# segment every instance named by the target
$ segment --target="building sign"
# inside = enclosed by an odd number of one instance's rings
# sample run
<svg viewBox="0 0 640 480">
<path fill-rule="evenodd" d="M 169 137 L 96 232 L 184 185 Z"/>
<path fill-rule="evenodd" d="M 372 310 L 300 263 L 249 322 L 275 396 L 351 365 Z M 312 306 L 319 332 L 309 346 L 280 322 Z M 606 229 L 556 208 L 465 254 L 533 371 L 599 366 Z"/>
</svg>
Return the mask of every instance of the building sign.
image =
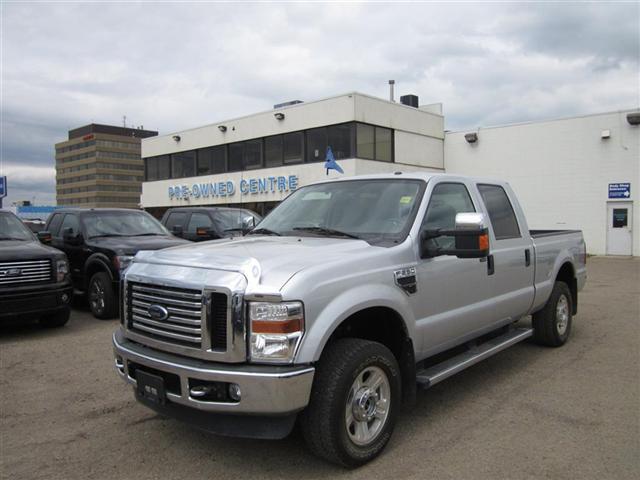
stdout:
<svg viewBox="0 0 640 480">
<path fill-rule="evenodd" d="M 7 177 L 5 176 L 0 176 L 0 199 L 6 197 L 7 195 Z"/>
<path fill-rule="evenodd" d="M 610 183 L 608 186 L 608 199 L 628 199 L 630 196 L 630 183 Z"/>
<path fill-rule="evenodd" d="M 242 179 L 237 183 L 231 180 L 215 182 L 199 182 L 191 184 L 176 185 L 168 187 L 168 193 L 169 199 L 201 199 L 223 197 L 232 197 L 239 193 L 241 195 L 256 195 L 270 193 L 284 193 L 296 190 L 298 187 L 298 175 L 290 175 L 288 176 L 274 176 L 255 178 Z"/>
</svg>

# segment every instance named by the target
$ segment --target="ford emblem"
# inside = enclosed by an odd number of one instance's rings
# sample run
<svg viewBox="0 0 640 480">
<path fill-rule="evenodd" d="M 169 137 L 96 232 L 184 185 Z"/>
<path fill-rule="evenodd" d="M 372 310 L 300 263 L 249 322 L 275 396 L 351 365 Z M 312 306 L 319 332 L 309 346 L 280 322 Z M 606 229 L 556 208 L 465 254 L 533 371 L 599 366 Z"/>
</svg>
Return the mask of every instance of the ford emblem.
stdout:
<svg viewBox="0 0 640 480">
<path fill-rule="evenodd" d="M 169 316 L 168 309 L 160 305 L 154 304 L 148 307 L 147 312 L 152 319 L 161 321 L 166 320 Z"/>
<path fill-rule="evenodd" d="M 4 270 L 0 270 L 0 277 L 12 277 L 21 276 L 22 274 L 22 270 L 18 268 L 12 268 L 10 269 Z"/>
</svg>

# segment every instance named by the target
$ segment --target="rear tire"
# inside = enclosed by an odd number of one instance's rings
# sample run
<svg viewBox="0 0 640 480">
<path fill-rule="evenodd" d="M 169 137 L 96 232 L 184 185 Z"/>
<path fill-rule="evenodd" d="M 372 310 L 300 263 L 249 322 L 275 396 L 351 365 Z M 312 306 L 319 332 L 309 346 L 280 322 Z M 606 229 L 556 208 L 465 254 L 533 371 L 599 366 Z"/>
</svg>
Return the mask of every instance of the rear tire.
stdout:
<svg viewBox="0 0 640 480">
<path fill-rule="evenodd" d="M 301 427 L 306 443 L 313 453 L 333 463 L 352 468 L 367 463 L 381 453 L 392 435 L 401 398 L 401 375 L 396 359 L 388 348 L 377 342 L 352 338 L 338 339 L 326 347 L 317 367 L 309 404 L 301 416 Z"/>
<path fill-rule="evenodd" d="M 554 285 L 551 295 L 545 306 L 539 311 L 534 314 L 532 318 L 533 332 L 533 338 L 535 342 L 541 345 L 552 347 L 558 347 L 564 345 L 568 339 L 571 331 L 572 321 L 573 302 L 570 290 L 566 283 L 557 281 Z"/>
<path fill-rule="evenodd" d="M 95 318 L 104 320 L 114 318 L 118 311 L 117 297 L 112 285 L 111 277 L 105 272 L 98 272 L 93 275 L 90 280 L 87 294 L 87 298 L 91 312 Z"/>
<path fill-rule="evenodd" d="M 40 325 L 46 328 L 55 328 L 64 326 L 68 322 L 70 315 L 71 308 L 67 307 L 53 314 L 50 314 L 40 317 L 39 321 Z"/>
</svg>

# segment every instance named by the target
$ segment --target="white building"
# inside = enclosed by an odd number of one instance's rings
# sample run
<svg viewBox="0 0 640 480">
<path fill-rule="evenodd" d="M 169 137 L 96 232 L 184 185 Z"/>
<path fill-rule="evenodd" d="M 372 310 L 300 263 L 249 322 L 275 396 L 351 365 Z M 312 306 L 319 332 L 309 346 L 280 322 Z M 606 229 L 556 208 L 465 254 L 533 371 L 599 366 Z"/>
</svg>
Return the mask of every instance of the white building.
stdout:
<svg viewBox="0 0 640 480">
<path fill-rule="evenodd" d="M 142 155 L 145 159 L 145 177 L 141 199 L 142 207 L 159 216 L 169 207 L 201 205 L 242 205 L 264 215 L 295 188 L 323 179 L 372 173 L 419 170 L 497 177 L 509 181 L 520 198 L 532 229 L 579 229 L 584 231 L 589 254 L 640 254 L 640 208 L 637 203 L 640 184 L 640 126 L 627 119 L 632 110 L 540 122 L 485 128 L 473 131 L 445 132 L 440 105 L 414 107 L 357 93 L 351 93 L 313 102 L 289 104 L 273 110 L 167 135 L 142 140 Z M 327 144 L 331 148 L 345 174 L 323 168 Z M 409 96 L 405 101 L 417 106 L 417 97 Z"/>
</svg>

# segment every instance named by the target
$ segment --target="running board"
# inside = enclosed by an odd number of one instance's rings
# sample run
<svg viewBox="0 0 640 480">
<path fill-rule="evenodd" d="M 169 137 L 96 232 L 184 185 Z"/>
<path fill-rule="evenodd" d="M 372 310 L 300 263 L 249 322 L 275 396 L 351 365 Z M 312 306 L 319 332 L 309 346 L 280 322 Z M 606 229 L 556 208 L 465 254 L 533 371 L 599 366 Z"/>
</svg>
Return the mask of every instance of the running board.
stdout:
<svg viewBox="0 0 640 480">
<path fill-rule="evenodd" d="M 416 375 L 416 380 L 419 386 L 425 389 L 430 387 L 471 366 L 511 346 L 532 336 L 533 332 L 532 328 L 520 328 L 511 330 L 504 334 L 494 338 L 473 348 L 468 351 L 425 369 L 418 371 Z"/>
</svg>

